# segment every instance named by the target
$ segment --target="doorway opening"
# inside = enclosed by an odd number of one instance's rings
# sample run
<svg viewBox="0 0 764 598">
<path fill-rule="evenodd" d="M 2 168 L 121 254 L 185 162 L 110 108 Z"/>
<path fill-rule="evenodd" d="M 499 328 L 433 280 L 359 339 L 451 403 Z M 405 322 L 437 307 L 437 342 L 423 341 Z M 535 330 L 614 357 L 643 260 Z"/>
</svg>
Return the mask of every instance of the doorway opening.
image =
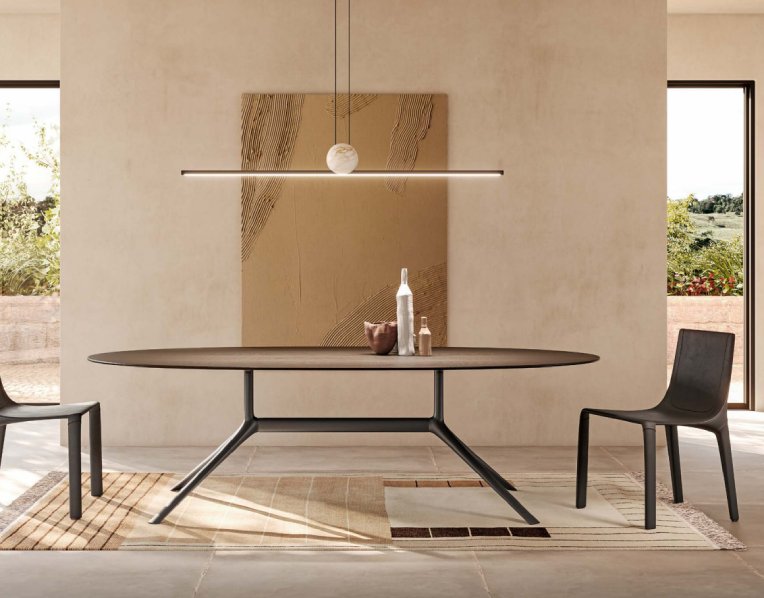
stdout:
<svg viewBox="0 0 764 598">
<path fill-rule="evenodd" d="M 693 328 L 736 333 L 733 377 L 728 401 L 730 408 L 752 409 L 754 404 L 753 387 L 753 287 L 754 148 L 753 141 L 754 109 L 754 83 L 750 81 L 669 81 L 667 103 L 667 180 L 667 372 L 670 373 L 679 328 Z"/>
<path fill-rule="evenodd" d="M 59 81 L 0 81 L 0 374 L 5 389 L 15 400 L 25 403 L 58 403 L 60 399 L 59 382 L 60 322 L 59 288 L 60 274 L 59 243 L 60 163 L 59 132 L 60 114 Z"/>
</svg>

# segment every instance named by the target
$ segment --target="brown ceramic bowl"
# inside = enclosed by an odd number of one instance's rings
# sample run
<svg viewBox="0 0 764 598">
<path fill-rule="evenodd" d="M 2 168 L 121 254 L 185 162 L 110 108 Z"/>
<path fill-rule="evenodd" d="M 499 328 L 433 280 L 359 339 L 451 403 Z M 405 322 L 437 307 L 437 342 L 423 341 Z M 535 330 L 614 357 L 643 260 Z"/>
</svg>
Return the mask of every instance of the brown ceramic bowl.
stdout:
<svg viewBox="0 0 764 598">
<path fill-rule="evenodd" d="M 378 355 L 387 355 L 393 348 L 397 341 L 397 322 L 364 322 L 365 335 L 371 349 Z"/>
</svg>

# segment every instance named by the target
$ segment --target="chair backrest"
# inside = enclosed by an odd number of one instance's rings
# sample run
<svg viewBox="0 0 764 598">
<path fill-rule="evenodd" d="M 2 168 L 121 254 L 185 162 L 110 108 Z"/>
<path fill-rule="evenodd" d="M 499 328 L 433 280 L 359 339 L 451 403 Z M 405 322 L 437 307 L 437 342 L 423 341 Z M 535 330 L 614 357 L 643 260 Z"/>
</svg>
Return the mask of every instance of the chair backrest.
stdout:
<svg viewBox="0 0 764 598">
<path fill-rule="evenodd" d="M 679 410 L 716 414 L 726 407 L 731 377 L 735 334 L 701 330 L 681 329 L 679 333 L 671 380 L 663 402 Z"/>
</svg>

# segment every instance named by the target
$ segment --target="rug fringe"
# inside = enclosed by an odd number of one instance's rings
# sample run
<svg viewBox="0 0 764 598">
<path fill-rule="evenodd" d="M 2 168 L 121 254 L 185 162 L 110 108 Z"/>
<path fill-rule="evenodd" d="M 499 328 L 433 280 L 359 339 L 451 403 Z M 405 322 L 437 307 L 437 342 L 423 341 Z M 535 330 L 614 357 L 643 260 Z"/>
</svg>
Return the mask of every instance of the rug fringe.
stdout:
<svg viewBox="0 0 764 598">
<path fill-rule="evenodd" d="M 680 516 L 693 528 L 719 548 L 723 550 L 746 550 L 747 546 L 720 525 L 699 509 L 686 501 L 682 503 L 674 503 L 672 490 L 661 482 L 656 480 L 656 497 Z M 644 472 L 627 472 L 627 475 L 644 488 Z"/>
<path fill-rule="evenodd" d="M 67 477 L 66 472 L 60 471 L 51 471 L 44 476 L 15 500 L 6 508 L 0 512 L 0 538 L 6 529 L 14 523 L 21 516 L 49 493 L 50 491 Z"/>
</svg>

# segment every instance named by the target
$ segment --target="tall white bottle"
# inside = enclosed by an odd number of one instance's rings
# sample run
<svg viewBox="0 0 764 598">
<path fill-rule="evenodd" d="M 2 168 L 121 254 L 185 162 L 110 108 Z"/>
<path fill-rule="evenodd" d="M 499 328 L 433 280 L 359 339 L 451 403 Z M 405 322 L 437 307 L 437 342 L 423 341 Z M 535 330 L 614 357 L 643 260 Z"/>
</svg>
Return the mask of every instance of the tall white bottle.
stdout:
<svg viewBox="0 0 764 598">
<path fill-rule="evenodd" d="M 407 268 L 401 269 L 401 285 L 396 295 L 397 305 L 398 354 L 401 356 L 411 356 L 415 355 L 414 344 L 414 321 L 413 298 L 412 292 L 408 285 L 408 277 Z"/>
</svg>

